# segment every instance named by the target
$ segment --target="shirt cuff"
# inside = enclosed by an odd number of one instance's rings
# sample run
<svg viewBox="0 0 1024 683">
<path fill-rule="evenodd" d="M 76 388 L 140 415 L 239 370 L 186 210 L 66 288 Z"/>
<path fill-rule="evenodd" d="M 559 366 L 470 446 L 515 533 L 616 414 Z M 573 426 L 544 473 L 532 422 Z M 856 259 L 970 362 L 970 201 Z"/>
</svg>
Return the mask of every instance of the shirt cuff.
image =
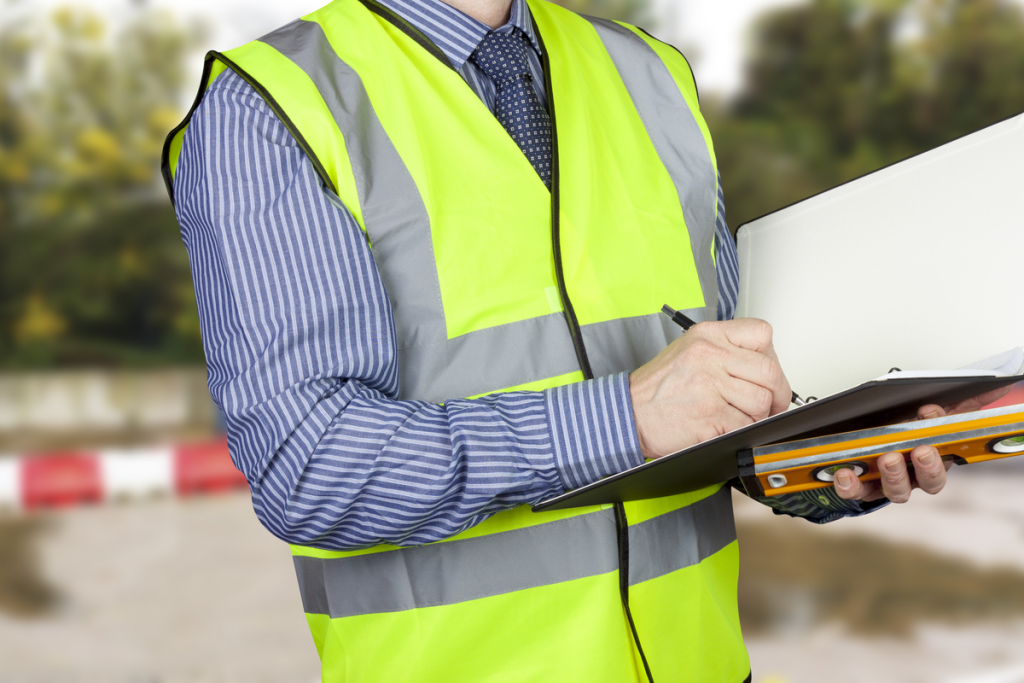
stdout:
<svg viewBox="0 0 1024 683">
<path fill-rule="evenodd" d="M 825 524 L 846 517 L 855 517 L 870 513 L 888 505 L 889 501 L 885 499 L 868 502 L 847 500 L 840 497 L 832 487 L 775 496 L 754 498 L 759 502 L 772 508 L 775 514 L 802 518 L 817 524 Z"/>
<path fill-rule="evenodd" d="M 545 390 L 545 399 L 551 427 L 556 467 L 566 491 L 572 490 L 643 463 L 630 400 L 628 374 L 621 373 Z"/>
</svg>

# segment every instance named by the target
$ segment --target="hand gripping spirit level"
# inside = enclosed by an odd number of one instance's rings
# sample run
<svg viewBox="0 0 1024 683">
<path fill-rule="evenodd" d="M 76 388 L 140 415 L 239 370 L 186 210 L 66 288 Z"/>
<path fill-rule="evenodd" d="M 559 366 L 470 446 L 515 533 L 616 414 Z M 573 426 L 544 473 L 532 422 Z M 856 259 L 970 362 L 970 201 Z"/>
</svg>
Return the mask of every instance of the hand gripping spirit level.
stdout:
<svg viewBox="0 0 1024 683">
<path fill-rule="evenodd" d="M 849 469 L 863 481 L 877 480 L 881 477 L 877 464 L 877 457 L 890 452 L 900 452 L 909 462 L 911 450 L 927 444 L 937 448 L 943 460 L 961 465 L 1024 455 L 1024 404 L 998 408 L 836 434 L 745 449 L 738 454 L 741 481 L 749 494 L 755 496 L 772 496 L 831 486 L 838 469 Z"/>
</svg>

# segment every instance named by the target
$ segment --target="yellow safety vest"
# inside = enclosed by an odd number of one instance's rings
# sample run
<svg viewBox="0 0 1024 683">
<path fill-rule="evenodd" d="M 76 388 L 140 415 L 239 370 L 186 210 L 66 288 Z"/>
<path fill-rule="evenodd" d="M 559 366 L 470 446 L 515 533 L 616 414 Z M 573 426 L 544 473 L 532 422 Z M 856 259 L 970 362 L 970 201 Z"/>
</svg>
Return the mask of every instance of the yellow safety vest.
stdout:
<svg viewBox="0 0 1024 683">
<path fill-rule="evenodd" d="M 374 0 L 339 0 L 235 51 L 209 54 L 197 103 L 211 80 L 230 67 L 259 92 L 305 150 L 331 197 L 349 210 L 366 234 L 396 317 L 401 399 L 439 401 L 502 391 L 543 389 L 637 368 L 680 334 L 658 311 L 668 301 L 698 320 L 715 319 L 718 293 L 712 250 L 718 191 L 716 161 L 689 67 L 680 53 L 628 25 L 576 15 L 544 0 L 527 0 L 543 49 L 555 142 L 554 185 L 550 193 L 522 152 L 435 45 Z M 729 490 L 718 486 L 688 494 L 625 504 L 621 539 L 613 505 L 537 514 L 522 506 L 499 514 L 451 539 L 418 547 L 382 546 L 347 552 L 292 546 L 303 604 L 322 663 L 324 681 L 395 682 L 576 681 L 617 683 L 648 680 L 619 593 L 625 583 L 634 624 L 654 681 L 744 681 L 750 674 L 736 607 L 738 556 Z M 188 116 L 165 145 L 164 172 L 170 190 Z M 628 542 L 629 566 L 620 579 L 620 553 Z"/>
</svg>

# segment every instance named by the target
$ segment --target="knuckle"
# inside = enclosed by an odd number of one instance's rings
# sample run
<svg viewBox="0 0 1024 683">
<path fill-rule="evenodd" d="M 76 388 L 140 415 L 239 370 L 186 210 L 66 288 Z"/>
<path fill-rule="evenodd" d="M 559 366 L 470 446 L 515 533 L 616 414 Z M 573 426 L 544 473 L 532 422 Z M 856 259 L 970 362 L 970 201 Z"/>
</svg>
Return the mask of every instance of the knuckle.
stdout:
<svg viewBox="0 0 1024 683">
<path fill-rule="evenodd" d="M 928 477 L 919 477 L 918 482 L 919 488 L 930 495 L 938 494 L 944 488 L 946 481 L 943 471 L 941 474 Z"/>
<path fill-rule="evenodd" d="M 712 420 L 718 418 L 721 412 L 721 406 L 719 401 L 710 400 L 700 401 L 698 410 L 701 418 L 705 420 Z"/>
<path fill-rule="evenodd" d="M 782 375 L 780 365 L 768 356 L 762 356 L 761 365 L 761 373 L 764 380 L 768 385 L 772 386 L 779 382 Z"/>
<path fill-rule="evenodd" d="M 692 355 L 701 358 L 707 357 L 711 355 L 716 347 L 712 342 L 702 337 L 698 337 L 689 345 L 688 352 Z"/>
<path fill-rule="evenodd" d="M 759 386 L 756 391 L 755 400 L 755 408 L 759 414 L 766 414 L 770 411 L 774 398 L 772 392 L 767 389 Z"/>
<path fill-rule="evenodd" d="M 886 494 L 891 502 L 898 504 L 903 504 L 909 501 L 911 496 L 911 492 L 909 488 L 901 487 Z"/>
<path fill-rule="evenodd" d="M 752 332 L 757 338 L 765 343 L 770 343 L 773 332 L 771 325 L 766 321 L 759 319 L 752 319 Z"/>
<path fill-rule="evenodd" d="M 717 327 L 720 323 L 704 321 L 698 323 L 691 327 L 684 337 L 688 335 L 697 337 L 703 341 L 707 341 L 707 338 L 715 336 L 717 333 Z"/>
<path fill-rule="evenodd" d="M 843 499 L 848 500 L 856 498 L 858 492 L 855 486 L 852 486 L 848 488 L 841 488 L 838 484 L 834 484 L 834 488 L 838 496 Z"/>
</svg>

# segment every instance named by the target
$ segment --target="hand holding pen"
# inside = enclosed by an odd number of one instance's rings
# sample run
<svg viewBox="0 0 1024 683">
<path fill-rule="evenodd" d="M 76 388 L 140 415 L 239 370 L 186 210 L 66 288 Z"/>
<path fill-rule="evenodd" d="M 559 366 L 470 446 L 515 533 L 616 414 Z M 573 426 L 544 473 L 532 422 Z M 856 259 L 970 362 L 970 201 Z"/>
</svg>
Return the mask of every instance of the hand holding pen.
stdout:
<svg viewBox="0 0 1024 683">
<path fill-rule="evenodd" d="M 697 323 L 679 311 L 673 309 L 667 305 L 664 305 L 661 310 L 685 332 L 693 326 Z M 793 390 L 791 398 L 791 402 L 798 407 L 806 405 L 806 402 Z"/>
<path fill-rule="evenodd" d="M 726 321 L 701 323 L 683 335 L 673 341 L 654 358 L 629 375 L 629 390 L 641 452 L 646 459 L 664 456 L 786 410 L 790 404 L 792 392 L 774 351 L 771 325 L 753 318 Z"/>
</svg>

